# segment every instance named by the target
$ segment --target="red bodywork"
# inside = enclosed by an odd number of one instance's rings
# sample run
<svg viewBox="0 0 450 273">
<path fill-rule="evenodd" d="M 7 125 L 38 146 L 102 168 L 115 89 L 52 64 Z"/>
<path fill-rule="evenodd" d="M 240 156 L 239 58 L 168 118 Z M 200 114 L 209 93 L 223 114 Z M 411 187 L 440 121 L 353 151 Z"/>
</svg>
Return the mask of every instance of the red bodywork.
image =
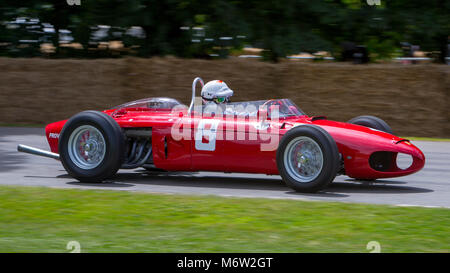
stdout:
<svg viewBox="0 0 450 273">
<path fill-rule="evenodd" d="M 321 119 L 315 119 L 305 115 L 282 118 L 276 121 L 266 120 L 271 125 L 267 130 L 258 135 L 256 139 L 250 140 L 249 135 L 250 127 L 255 124 L 241 119 L 227 120 L 221 117 L 217 131 L 217 135 L 222 134 L 222 138 L 217 137 L 214 151 L 196 150 L 194 136 L 197 129 L 198 122 L 205 118 L 187 115 L 180 112 L 150 110 L 143 111 L 130 108 L 119 115 L 113 115 L 116 109 L 103 111 L 105 113 L 111 115 L 122 128 L 151 128 L 152 134 L 153 160 L 155 167 L 167 170 L 178 171 L 210 171 L 273 174 L 278 174 L 276 159 L 276 149 L 269 151 L 260 150 L 261 143 L 267 142 L 267 134 L 276 134 L 280 139 L 290 128 L 303 124 L 311 124 L 319 126 L 327 131 L 336 141 L 343 163 L 343 173 L 351 177 L 361 179 L 371 179 L 404 176 L 418 171 L 423 168 L 425 161 L 424 154 L 415 146 L 408 141 L 394 135 L 358 125 Z M 66 120 L 49 124 L 46 128 L 46 135 L 52 152 L 58 153 L 58 138 Z M 374 169 L 369 162 L 371 155 L 376 152 L 390 152 L 392 163 L 388 168 L 381 171 Z M 172 133 L 173 124 L 182 124 L 184 120 L 188 124 L 190 139 L 176 139 Z M 406 169 L 400 169 L 396 163 L 397 152 L 412 155 L 413 163 Z M 235 137 L 230 140 L 226 138 L 225 133 L 240 134 L 246 138 L 240 140 Z M 238 126 L 241 122 L 245 126 Z"/>
</svg>

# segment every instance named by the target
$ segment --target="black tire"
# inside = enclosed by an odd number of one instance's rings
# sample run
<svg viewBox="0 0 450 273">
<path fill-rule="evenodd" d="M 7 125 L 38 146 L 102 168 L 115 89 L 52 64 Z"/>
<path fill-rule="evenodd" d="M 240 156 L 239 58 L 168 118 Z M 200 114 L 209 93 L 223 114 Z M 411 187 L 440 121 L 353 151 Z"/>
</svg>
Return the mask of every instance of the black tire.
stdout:
<svg viewBox="0 0 450 273">
<path fill-rule="evenodd" d="M 333 181 L 340 167 L 340 162 L 339 151 L 335 141 L 324 129 L 314 125 L 302 125 L 289 130 L 282 138 L 278 148 L 276 157 L 278 170 L 285 183 L 293 189 L 299 192 L 307 192 L 309 193 L 316 192 L 325 188 Z M 322 168 L 316 177 L 310 181 L 301 181 L 290 174 L 284 158 L 287 152 L 286 149 L 290 142 L 302 136 L 308 137 L 313 140 L 320 148 L 323 158 Z"/>
<path fill-rule="evenodd" d="M 359 125 L 375 129 L 391 134 L 393 134 L 393 131 L 389 125 L 383 120 L 379 118 L 374 116 L 367 115 L 365 116 L 360 116 L 353 118 L 346 123 L 349 123 Z"/>
<path fill-rule="evenodd" d="M 121 128 L 113 118 L 104 113 L 96 111 L 85 111 L 75 115 L 67 121 L 61 132 L 59 142 L 59 153 L 62 164 L 69 175 L 82 182 L 87 182 L 96 183 L 101 182 L 105 179 L 115 175 L 122 164 L 124 159 L 124 137 Z M 83 169 L 76 165 L 69 153 L 69 145 L 68 143 L 71 135 L 78 127 L 88 125 L 95 127 L 101 134 L 105 141 L 105 149 L 104 157 L 96 167 L 89 169 Z"/>
</svg>

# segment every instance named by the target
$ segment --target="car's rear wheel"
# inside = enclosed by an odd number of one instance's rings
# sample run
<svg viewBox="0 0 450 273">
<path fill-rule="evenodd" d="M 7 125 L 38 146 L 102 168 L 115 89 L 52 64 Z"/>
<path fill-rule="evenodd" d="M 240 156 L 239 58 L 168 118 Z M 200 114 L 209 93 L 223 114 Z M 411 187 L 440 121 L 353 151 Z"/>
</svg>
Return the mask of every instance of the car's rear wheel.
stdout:
<svg viewBox="0 0 450 273">
<path fill-rule="evenodd" d="M 377 117 L 368 115 L 364 115 L 366 116 L 360 116 L 353 118 L 347 122 L 349 123 L 359 125 L 375 129 L 388 133 L 393 134 L 393 131 L 389 125 L 383 120 Z"/>
<path fill-rule="evenodd" d="M 82 182 L 100 182 L 114 175 L 118 170 L 122 164 L 124 159 L 124 138 L 120 127 L 113 118 L 106 114 L 96 111 L 84 111 L 74 116 L 67 121 L 61 132 L 59 142 L 59 150 L 61 162 L 68 173 L 73 177 Z"/>
<path fill-rule="evenodd" d="M 302 125 L 294 128 L 287 132 L 281 140 L 277 153 L 277 164 L 279 172 L 285 183 L 290 187 L 299 192 L 316 192 L 325 188 L 334 180 L 340 165 L 339 152 L 336 144 L 334 140 L 326 131 L 319 127 L 314 125 Z"/>
</svg>

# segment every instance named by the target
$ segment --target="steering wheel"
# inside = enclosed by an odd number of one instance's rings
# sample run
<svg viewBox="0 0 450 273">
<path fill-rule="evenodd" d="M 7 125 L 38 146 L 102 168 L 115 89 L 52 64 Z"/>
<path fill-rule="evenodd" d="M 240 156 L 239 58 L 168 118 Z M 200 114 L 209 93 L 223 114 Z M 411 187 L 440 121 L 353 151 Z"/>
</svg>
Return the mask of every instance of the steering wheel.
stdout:
<svg viewBox="0 0 450 273">
<path fill-rule="evenodd" d="M 267 101 L 261 106 L 267 106 L 276 104 L 280 106 L 284 105 L 283 104 L 281 100 L 277 99 L 271 99 Z"/>
<path fill-rule="evenodd" d="M 283 106 L 283 102 L 281 100 L 277 99 L 271 99 L 267 101 L 261 106 L 263 107 L 267 107 L 267 113 L 268 117 L 271 117 L 272 107 L 270 106 L 274 106 L 278 105 L 279 107 L 279 113 L 282 106 Z"/>
</svg>

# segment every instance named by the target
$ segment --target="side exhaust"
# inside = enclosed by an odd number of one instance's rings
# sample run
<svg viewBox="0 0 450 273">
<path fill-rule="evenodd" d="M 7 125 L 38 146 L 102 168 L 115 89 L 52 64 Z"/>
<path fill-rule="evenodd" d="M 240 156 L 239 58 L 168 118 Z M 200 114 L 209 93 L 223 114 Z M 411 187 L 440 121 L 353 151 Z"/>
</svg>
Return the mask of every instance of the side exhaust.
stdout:
<svg viewBox="0 0 450 273">
<path fill-rule="evenodd" d="M 20 152 L 22 152 L 40 156 L 51 158 L 59 160 L 59 154 L 48 151 L 43 150 L 20 144 L 17 146 L 17 150 Z"/>
</svg>

